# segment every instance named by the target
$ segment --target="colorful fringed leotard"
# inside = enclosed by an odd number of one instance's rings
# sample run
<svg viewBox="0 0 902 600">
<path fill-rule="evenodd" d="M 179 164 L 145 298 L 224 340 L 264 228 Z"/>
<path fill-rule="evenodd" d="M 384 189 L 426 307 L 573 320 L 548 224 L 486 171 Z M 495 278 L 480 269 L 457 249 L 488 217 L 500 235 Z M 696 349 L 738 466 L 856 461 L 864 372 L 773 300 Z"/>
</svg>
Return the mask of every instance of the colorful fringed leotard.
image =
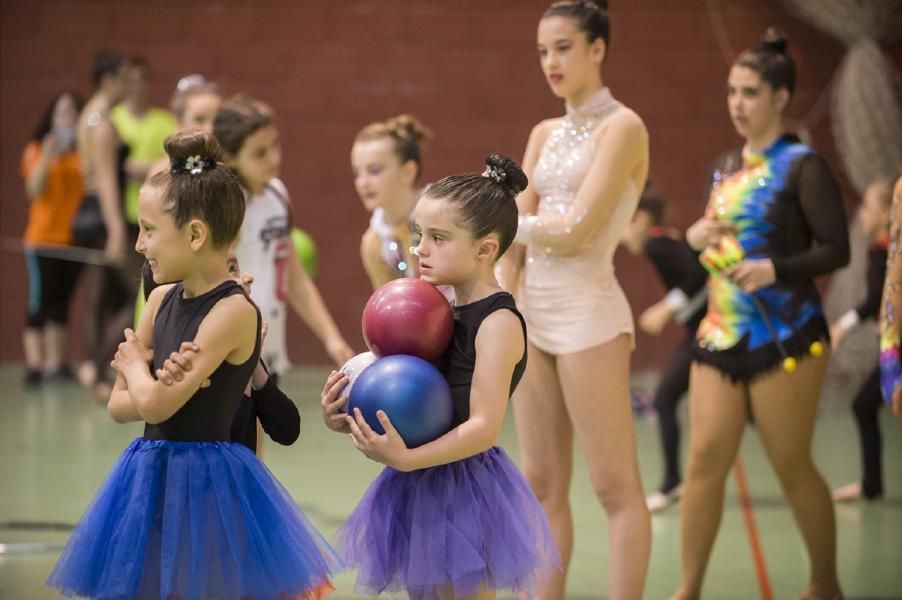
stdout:
<svg viewBox="0 0 902 600">
<path fill-rule="evenodd" d="M 902 256 L 900 256 L 900 235 L 902 235 L 902 201 L 897 194 L 893 202 L 891 228 L 886 267 L 886 280 L 883 291 L 882 305 L 880 315 L 880 355 L 881 387 L 883 398 L 886 403 L 891 403 L 893 391 L 902 381 L 902 354 L 900 354 L 901 324 L 897 314 L 902 306 Z"/>
<path fill-rule="evenodd" d="M 697 361 L 713 365 L 736 381 L 747 381 L 778 366 L 786 357 L 799 357 L 807 353 L 812 344 L 827 337 L 828 332 L 814 278 L 832 271 L 846 263 L 849 255 L 847 226 L 839 190 L 826 164 L 812 149 L 790 136 L 784 136 L 760 153 L 744 152 L 739 169 L 734 172 L 715 171 L 713 188 L 706 211 L 708 217 L 730 222 L 736 229 L 734 236 L 745 259 L 770 259 L 774 266 L 777 282 L 752 294 L 744 292 L 721 272 L 710 275 L 708 311 L 698 330 L 694 357 Z"/>
</svg>

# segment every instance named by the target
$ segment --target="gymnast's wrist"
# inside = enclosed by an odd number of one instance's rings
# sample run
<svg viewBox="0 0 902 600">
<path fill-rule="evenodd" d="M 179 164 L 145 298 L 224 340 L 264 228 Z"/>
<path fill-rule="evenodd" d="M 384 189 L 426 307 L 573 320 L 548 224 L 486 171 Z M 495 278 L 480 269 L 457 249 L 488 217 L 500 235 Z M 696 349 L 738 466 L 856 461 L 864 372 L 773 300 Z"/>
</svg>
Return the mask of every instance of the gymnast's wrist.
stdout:
<svg viewBox="0 0 902 600">
<path fill-rule="evenodd" d="M 667 293 L 663 300 L 664 303 L 672 313 L 676 313 L 685 307 L 688 303 L 688 298 L 684 292 L 679 288 L 674 288 Z"/>
<path fill-rule="evenodd" d="M 847 330 L 855 326 L 859 322 L 860 318 L 858 313 L 856 309 L 851 309 L 842 315 L 842 316 L 837 322 L 838 326 L 842 328 L 843 330 Z"/>
</svg>

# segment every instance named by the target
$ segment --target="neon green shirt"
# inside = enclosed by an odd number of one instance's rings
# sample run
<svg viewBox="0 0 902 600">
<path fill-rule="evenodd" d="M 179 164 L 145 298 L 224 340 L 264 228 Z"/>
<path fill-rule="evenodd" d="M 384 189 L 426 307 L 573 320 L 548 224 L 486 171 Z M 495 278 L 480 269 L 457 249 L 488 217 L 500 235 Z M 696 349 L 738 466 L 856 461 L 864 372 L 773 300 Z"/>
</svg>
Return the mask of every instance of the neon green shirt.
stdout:
<svg viewBox="0 0 902 600">
<path fill-rule="evenodd" d="M 136 164 L 149 167 L 164 155 L 163 142 L 168 135 L 176 130 L 177 122 L 174 116 L 166 110 L 152 107 L 141 117 L 136 117 L 121 103 L 112 110 L 111 119 L 119 135 L 129 148 L 129 159 Z M 141 183 L 129 181 L 126 185 L 123 198 L 126 218 L 129 223 L 137 223 L 137 198 Z"/>
</svg>

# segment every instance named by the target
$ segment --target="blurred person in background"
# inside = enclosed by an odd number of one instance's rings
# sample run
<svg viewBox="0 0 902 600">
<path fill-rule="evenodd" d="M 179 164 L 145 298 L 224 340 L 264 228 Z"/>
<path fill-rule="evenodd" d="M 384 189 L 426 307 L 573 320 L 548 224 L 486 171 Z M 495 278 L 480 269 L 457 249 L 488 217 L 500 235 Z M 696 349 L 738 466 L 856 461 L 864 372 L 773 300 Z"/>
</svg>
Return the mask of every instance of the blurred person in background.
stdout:
<svg viewBox="0 0 902 600">
<path fill-rule="evenodd" d="M 28 386 L 39 384 L 43 380 L 69 380 L 73 376 L 66 357 L 68 312 L 81 264 L 65 256 L 64 246 L 72 243 L 72 221 L 84 195 L 81 167 L 75 144 L 75 126 L 82 103 L 76 94 L 67 91 L 59 94 L 50 102 L 24 151 L 20 166 L 30 204 L 27 226 L 24 235 L 26 263 L 29 278 L 27 315 L 23 338 L 25 361 L 24 383 Z"/>
</svg>

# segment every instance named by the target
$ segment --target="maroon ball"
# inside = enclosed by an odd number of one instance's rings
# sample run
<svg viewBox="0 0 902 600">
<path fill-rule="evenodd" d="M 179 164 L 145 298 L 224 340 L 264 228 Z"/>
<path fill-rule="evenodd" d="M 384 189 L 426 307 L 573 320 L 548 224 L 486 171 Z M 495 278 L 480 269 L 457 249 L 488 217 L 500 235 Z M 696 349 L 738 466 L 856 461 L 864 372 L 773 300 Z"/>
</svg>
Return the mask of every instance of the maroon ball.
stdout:
<svg viewBox="0 0 902 600">
<path fill-rule="evenodd" d="M 391 281 L 375 291 L 368 301 L 363 312 L 362 325 L 365 341 L 372 352 L 380 357 L 399 354 L 413 355 L 428 361 L 433 361 L 442 355 L 450 343 L 454 325 L 450 302 L 432 285 L 419 279 L 403 278 Z"/>
</svg>

